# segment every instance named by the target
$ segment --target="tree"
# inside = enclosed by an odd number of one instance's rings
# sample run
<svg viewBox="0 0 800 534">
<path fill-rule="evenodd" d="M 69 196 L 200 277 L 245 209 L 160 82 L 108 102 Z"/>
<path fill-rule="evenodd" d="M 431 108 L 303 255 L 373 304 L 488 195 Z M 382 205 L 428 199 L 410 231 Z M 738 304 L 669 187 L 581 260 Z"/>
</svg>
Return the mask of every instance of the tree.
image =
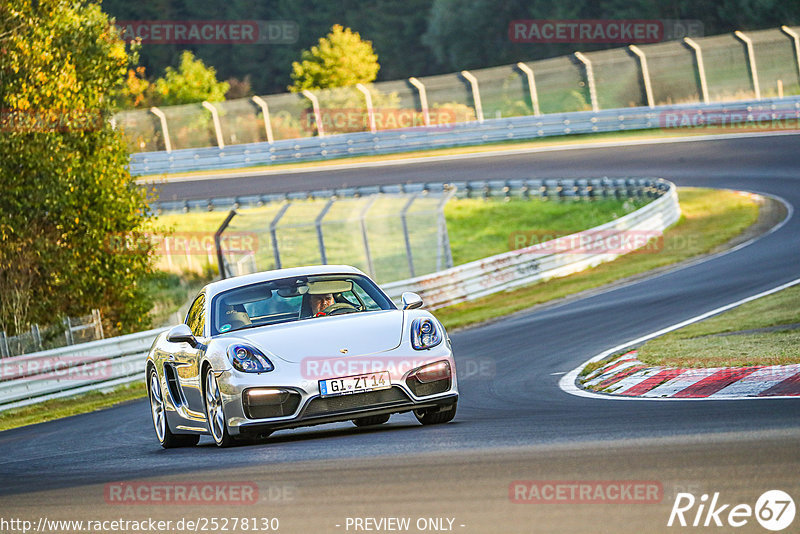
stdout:
<svg viewBox="0 0 800 534">
<path fill-rule="evenodd" d="M 217 81 L 216 70 L 212 67 L 206 67 L 202 60 L 196 59 L 190 51 L 184 50 L 181 55 L 180 64 L 177 70 L 172 67 L 166 68 L 164 77 L 157 79 L 155 83 L 157 97 L 161 105 L 172 105 L 192 103 L 206 101 L 215 102 L 225 100 L 225 94 L 231 86 L 226 82 Z"/>
<path fill-rule="evenodd" d="M 320 38 L 317 46 L 312 46 L 310 50 L 304 50 L 301 55 L 301 61 L 292 63 L 293 71 L 291 77 L 295 83 L 289 87 L 290 92 L 298 92 L 305 90 L 344 87 L 352 86 L 358 83 L 369 83 L 375 79 L 379 70 L 378 57 L 373 50 L 371 42 L 362 40 L 359 34 L 337 24 L 326 37 Z"/>
<path fill-rule="evenodd" d="M 52 324 L 61 317 L 86 314 L 91 308 L 100 308 L 110 333 L 148 328 L 150 303 L 141 283 L 151 271 L 151 247 L 143 232 L 147 209 L 145 192 L 137 186 L 126 169 L 129 159 L 121 133 L 111 126 L 112 94 L 121 87 L 130 64 L 127 50 L 98 4 L 65 0 L 4 0 L 0 5 L 0 144 L 0 273 L 0 328 L 13 334 L 33 323 Z"/>
</svg>

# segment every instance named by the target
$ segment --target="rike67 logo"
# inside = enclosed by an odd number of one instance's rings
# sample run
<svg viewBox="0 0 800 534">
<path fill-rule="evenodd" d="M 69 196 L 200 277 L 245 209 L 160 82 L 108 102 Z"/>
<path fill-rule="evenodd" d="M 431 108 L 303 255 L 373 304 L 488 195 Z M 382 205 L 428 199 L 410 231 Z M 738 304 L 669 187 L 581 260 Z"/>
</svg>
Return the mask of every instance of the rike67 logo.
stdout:
<svg viewBox="0 0 800 534">
<path fill-rule="evenodd" d="M 771 490 L 763 493 L 757 500 L 754 507 L 744 503 L 734 505 L 723 503 L 720 499 L 720 493 L 716 491 L 710 499 L 708 494 L 703 494 L 698 500 L 692 493 L 677 493 L 667 524 L 668 527 L 677 526 L 707 527 L 712 526 L 720 527 L 727 526 L 737 528 L 746 525 L 755 517 L 756 521 L 764 528 L 771 531 L 782 531 L 793 523 L 796 511 L 795 504 L 791 496 L 780 490 Z"/>
</svg>

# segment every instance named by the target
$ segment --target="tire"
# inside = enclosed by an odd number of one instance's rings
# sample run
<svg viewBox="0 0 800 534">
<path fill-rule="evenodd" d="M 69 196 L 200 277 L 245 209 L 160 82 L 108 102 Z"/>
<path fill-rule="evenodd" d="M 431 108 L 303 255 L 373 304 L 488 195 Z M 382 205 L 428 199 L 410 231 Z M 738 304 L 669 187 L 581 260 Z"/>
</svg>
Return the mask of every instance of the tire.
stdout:
<svg viewBox="0 0 800 534">
<path fill-rule="evenodd" d="M 204 374 L 204 402 L 209 431 L 214 441 L 218 447 L 228 447 L 234 444 L 235 440 L 228 432 L 221 395 L 216 377 L 209 368 Z"/>
<path fill-rule="evenodd" d="M 441 424 L 449 422 L 456 416 L 457 402 L 445 405 L 441 405 L 435 408 L 418 410 L 414 410 L 414 415 L 421 424 L 426 425 Z"/>
<path fill-rule="evenodd" d="M 174 434 L 170 429 L 166 417 L 166 412 L 163 394 L 156 370 L 151 368 L 148 374 L 148 395 L 150 400 L 151 412 L 152 417 L 157 439 L 163 448 L 167 449 L 172 448 L 194 446 L 199 442 L 200 436 L 196 434 Z"/>
<path fill-rule="evenodd" d="M 355 426 L 360 427 L 373 426 L 383 424 L 387 422 L 390 418 L 390 414 L 382 414 L 384 415 L 379 415 L 364 417 L 351 420 Z"/>
</svg>

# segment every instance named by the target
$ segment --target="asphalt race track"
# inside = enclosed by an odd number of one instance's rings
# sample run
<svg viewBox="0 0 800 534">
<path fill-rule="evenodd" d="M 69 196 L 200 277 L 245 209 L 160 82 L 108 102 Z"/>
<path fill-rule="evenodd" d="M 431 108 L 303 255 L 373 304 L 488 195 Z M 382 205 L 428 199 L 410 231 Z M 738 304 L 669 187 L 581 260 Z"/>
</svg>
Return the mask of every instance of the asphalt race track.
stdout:
<svg viewBox="0 0 800 534">
<path fill-rule="evenodd" d="M 348 423 L 275 433 L 266 443 L 219 450 L 205 437 L 197 448 L 161 451 L 154 436 L 147 401 L 138 401 L 100 412 L 0 433 L 0 512 L 4 518 L 95 519 L 275 517 L 280 521 L 278 532 L 361 532 L 352 518 L 411 517 L 409 532 L 695 532 L 704 527 L 666 526 L 678 491 L 719 496 L 720 503 L 753 505 L 765 490 L 779 489 L 791 494 L 800 505 L 800 405 L 796 399 L 691 402 L 619 401 L 574 397 L 557 388 L 561 375 L 608 348 L 800 277 L 800 219 L 795 215 L 779 229 L 740 249 L 605 292 L 529 312 L 451 335 L 459 364 L 461 396 L 456 419 L 448 425 L 422 428 L 407 413 L 376 429 L 358 429 Z M 418 181 L 617 176 L 659 176 L 679 185 L 742 189 L 775 195 L 800 208 L 800 134 L 634 146 L 539 152 L 379 167 L 163 184 L 161 198 L 192 198 Z M 508 488 L 516 480 L 561 481 L 651 481 L 663 489 L 658 502 L 586 504 L 562 500 L 555 504 L 512 503 Z M 159 481 L 256 483 L 258 503 L 144 503 L 122 505 L 108 498 L 107 482 Z M 765 532 L 754 517 L 736 532 Z M 731 526 L 714 527 L 703 531 L 730 532 Z M 798 532 L 799 518 L 785 532 Z M 449 518 L 454 521 L 429 522 L 427 518 Z M 697 506 L 685 517 L 694 521 Z"/>
</svg>

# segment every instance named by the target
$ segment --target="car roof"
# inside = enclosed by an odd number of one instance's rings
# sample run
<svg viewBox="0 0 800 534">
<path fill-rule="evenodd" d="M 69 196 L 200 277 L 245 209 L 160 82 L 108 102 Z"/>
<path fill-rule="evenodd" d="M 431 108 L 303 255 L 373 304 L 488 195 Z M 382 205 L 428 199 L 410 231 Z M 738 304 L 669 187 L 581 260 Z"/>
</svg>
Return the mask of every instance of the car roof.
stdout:
<svg viewBox="0 0 800 534">
<path fill-rule="evenodd" d="M 249 285 L 255 283 L 297 276 L 302 276 L 332 274 L 355 274 L 366 276 L 362 271 L 354 267 L 346 265 L 314 265 L 265 271 L 246 275 L 229 278 L 210 283 L 206 287 L 206 298 L 207 302 L 217 294 L 224 291 L 238 287 Z"/>
</svg>

